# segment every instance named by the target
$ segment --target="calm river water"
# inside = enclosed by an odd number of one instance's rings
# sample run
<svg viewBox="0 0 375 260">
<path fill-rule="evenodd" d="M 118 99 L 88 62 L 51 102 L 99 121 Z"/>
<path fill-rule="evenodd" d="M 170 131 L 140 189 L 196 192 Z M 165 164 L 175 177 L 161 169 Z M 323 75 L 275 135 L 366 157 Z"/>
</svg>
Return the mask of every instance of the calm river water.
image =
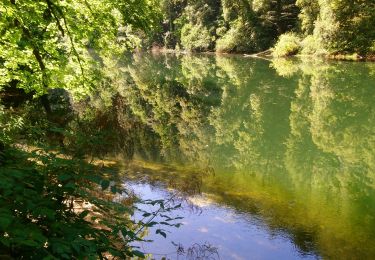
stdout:
<svg viewBox="0 0 375 260">
<path fill-rule="evenodd" d="M 189 253 L 210 255 L 213 259 L 375 259 L 375 63 L 332 62 L 317 60 L 265 60 L 238 56 L 188 55 L 180 56 L 159 54 L 155 55 L 140 54 L 133 57 L 131 65 L 124 66 L 128 83 L 120 91 L 116 105 L 122 109 L 117 118 L 131 138 L 131 144 L 125 153 L 128 159 L 122 164 L 126 185 L 142 198 L 166 199 L 174 195 L 175 203 L 182 203 L 182 207 L 172 212 L 172 216 L 182 216 L 180 228 L 166 227 L 167 238 L 155 233 L 156 228 L 149 229 L 147 238 L 156 242 L 140 244 L 144 251 L 152 253 L 154 258 L 185 259 Z M 179 246 L 181 255 L 176 253 Z"/>
</svg>

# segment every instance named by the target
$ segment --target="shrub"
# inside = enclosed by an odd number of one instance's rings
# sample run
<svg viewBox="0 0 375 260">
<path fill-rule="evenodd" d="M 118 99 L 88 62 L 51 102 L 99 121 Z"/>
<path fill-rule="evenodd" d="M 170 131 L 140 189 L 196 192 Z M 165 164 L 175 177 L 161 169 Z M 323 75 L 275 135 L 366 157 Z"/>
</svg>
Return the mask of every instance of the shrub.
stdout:
<svg viewBox="0 0 375 260">
<path fill-rule="evenodd" d="M 194 25 L 190 23 L 184 25 L 181 31 L 181 42 L 184 49 L 191 51 L 207 51 L 212 44 L 215 37 L 211 36 L 207 28 L 206 27 L 199 24 L 198 25 Z"/>
<path fill-rule="evenodd" d="M 256 44 L 256 34 L 252 27 L 245 23 L 240 19 L 230 24 L 230 28 L 222 37 L 217 40 L 216 45 L 216 52 L 252 52 L 257 51 Z"/>
<path fill-rule="evenodd" d="M 273 48 L 272 50 L 273 56 L 278 57 L 283 57 L 296 55 L 301 49 L 301 41 L 299 37 L 296 34 L 292 33 L 286 33 L 282 35 L 281 35 L 278 40 L 276 44 Z"/>
<path fill-rule="evenodd" d="M 370 49 L 370 53 L 373 53 L 371 54 L 375 53 L 375 40 L 374 40 Z"/>
<path fill-rule="evenodd" d="M 165 214 L 174 208 L 162 200 L 152 201 L 138 201 L 150 205 L 160 205 L 159 211 L 145 212 L 143 221 L 134 221 L 131 216 L 137 209 L 132 204 L 133 197 L 125 191 L 119 182 L 120 177 L 115 169 L 88 162 L 87 155 L 76 151 L 85 151 L 86 142 L 80 141 L 80 136 L 86 139 L 89 145 L 95 142 L 112 148 L 94 132 L 84 135 L 80 133 L 80 128 L 59 128 L 51 122 L 46 122 L 40 107 L 26 105 L 13 110 L 3 108 L 0 104 L 0 125 L 4 130 L 0 137 L 0 249 L 2 257 L 8 259 L 105 259 L 109 257 L 117 259 L 126 259 L 137 256 L 143 259 L 144 255 L 131 244 L 135 241 L 141 241 L 145 229 L 158 223 L 153 220 L 157 213 Z M 76 140 L 76 150 L 67 145 L 63 147 L 52 145 L 47 139 L 54 133 L 60 133 L 64 138 Z M 163 214 L 163 225 L 172 219 Z M 84 122 L 81 121 L 71 125 L 81 126 Z M 161 229 L 156 233 L 165 236 Z"/>
<path fill-rule="evenodd" d="M 230 52 L 234 50 L 237 44 L 239 36 L 238 30 L 235 29 L 237 28 L 231 28 L 222 36 L 224 37 L 219 38 L 216 43 L 216 51 L 219 52 Z"/>
<path fill-rule="evenodd" d="M 326 52 L 319 39 L 318 39 L 312 35 L 308 35 L 305 39 L 303 39 L 301 43 L 302 51 L 301 49 L 301 54 L 306 55 L 321 55 L 325 53 L 327 53 Z"/>
<path fill-rule="evenodd" d="M 171 49 L 175 48 L 175 46 L 177 42 L 177 38 L 174 34 L 169 31 L 165 33 L 163 37 L 163 43 L 166 48 L 171 48 Z"/>
</svg>

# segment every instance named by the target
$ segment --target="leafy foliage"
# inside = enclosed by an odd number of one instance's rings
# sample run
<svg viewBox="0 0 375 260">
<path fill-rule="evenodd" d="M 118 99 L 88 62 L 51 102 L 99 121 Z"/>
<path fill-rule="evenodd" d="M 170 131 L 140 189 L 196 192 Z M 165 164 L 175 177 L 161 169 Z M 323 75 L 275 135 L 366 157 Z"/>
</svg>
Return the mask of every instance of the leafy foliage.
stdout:
<svg viewBox="0 0 375 260">
<path fill-rule="evenodd" d="M 182 29 L 181 32 L 181 43 L 184 48 L 184 49 L 196 51 L 203 51 L 208 50 L 210 46 L 211 46 L 213 41 L 213 37 L 212 37 L 207 29 L 201 25 L 197 25 L 185 24 Z"/>
<path fill-rule="evenodd" d="M 8 91 L 18 88 L 42 98 L 14 108 L 0 106 L 0 176 L 2 180 L 0 187 L 0 250 L 6 257 L 45 259 L 86 259 L 115 257 L 124 258 L 134 256 L 143 257 L 143 254 L 129 244 L 140 239 L 147 224 L 134 221 L 130 218 L 134 209 L 124 193 L 122 187 L 115 184 L 116 175 L 112 170 L 92 164 L 86 160 L 88 145 L 94 142 L 105 143 L 103 133 L 92 131 L 92 137 L 71 131 L 69 124 L 77 115 L 58 101 L 69 88 L 77 98 L 100 86 L 107 87 L 116 83 L 116 77 L 111 71 L 119 56 L 128 50 L 137 47 L 141 33 L 145 34 L 156 26 L 157 15 L 150 11 L 155 2 L 149 0 L 133 1 L 58 1 L 54 0 L 34 1 L 5 0 L 0 3 L 0 85 L 1 97 L 8 95 Z M 57 99 L 52 97 L 51 88 L 59 88 L 54 91 Z M 39 101 L 43 104 L 44 110 L 40 110 Z M 70 145 L 73 140 L 77 141 L 76 146 Z M 63 103 L 70 102 L 68 95 Z"/>
<path fill-rule="evenodd" d="M 134 47 L 135 42 L 128 36 L 130 28 L 145 30 L 152 27 L 154 16 L 150 11 L 151 5 L 145 0 L 135 2 L 123 1 L 73 1 L 57 1 L 53 0 L 37 1 L 24 1 L 8 0 L 2 2 L 0 6 L 0 27 L 2 31 L 0 38 L 0 55 L 1 71 L 0 88 L 15 82 L 19 88 L 43 94 L 48 88 L 63 87 L 73 89 L 77 92 L 84 92 L 100 84 L 103 79 L 102 70 L 111 60 L 113 56 L 121 53 L 129 47 Z"/>
<path fill-rule="evenodd" d="M 291 56 L 297 54 L 301 48 L 301 45 L 300 40 L 298 36 L 292 33 L 289 33 L 281 35 L 272 52 L 274 57 L 280 57 Z"/>
<path fill-rule="evenodd" d="M 169 28 L 165 25 L 162 33 L 168 37 L 173 33 L 174 43 L 165 46 L 172 49 L 182 42 L 182 46 L 187 49 L 194 49 L 194 46 L 202 46 L 202 38 L 206 39 L 203 49 L 216 50 L 220 52 L 254 52 L 264 50 L 270 47 L 274 42 L 277 36 L 294 27 L 297 21 L 298 9 L 293 0 L 261 1 L 252 1 L 212 0 L 186 1 L 163 0 L 162 3 L 161 13 L 168 14 L 164 19 L 164 24 L 169 23 Z M 194 37 L 194 33 L 188 35 L 196 30 L 202 32 L 203 36 L 199 37 Z"/>
<path fill-rule="evenodd" d="M 127 250 L 130 254 L 131 248 L 126 249 L 116 246 L 117 231 L 120 227 L 129 226 L 128 221 L 124 214 L 129 209 L 120 205 L 98 197 L 90 191 L 92 187 L 91 183 L 99 183 L 101 178 L 95 173 L 95 169 L 81 161 L 62 159 L 56 153 L 45 153 L 39 149 L 32 152 L 24 152 L 9 148 L 4 155 L 6 160 L 0 171 L 2 182 L 0 188 L 2 196 L 1 201 L 0 228 L 2 236 L 1 243 L 2 251 L 14 257 L 42 258 L 46 257 L 50 259 L 69 259 L 73 257 L 91 257 L 104 256 L 105 252 L 123 256 Z M 80 201 L 83 208 L 85 203 L 92 206 L 87 210 L 76 211 Z M 109 222 L 108 213 L 123 212 L 123 215 L 114 215 Z M 99 224 L 102 228 L 95 227 L 93 217 Z M 91 222 L 87 217 L 90 212 L 91 216 Z"/>
<path fill-rule="evenodd" d="M 344 54 L 357 53 L 362 55 L 374 53 L 375 30 L 373 30 L 375 5 L 371 0 L 363 1 L 317 0 L 312 1 L 302 0 L 256 0 L 252 1 L 214 0 L 185 1 L 179 0 L 162 0 L 160 11 L 163 15 L 162 29 L 160 33 L 170 40 L 164 45 L 168 48 L 174 48 L 181 45 L 188 50 L 195 46 L 202 46 L 202 38 L 190 36 L 186 36 L 195 29 L 206 28 L 202 31 L 205 36 L 207 29 L 215 44 L 209 44 L 207 49 L 222 52 L 257 52 L 269 49 L 282 34 L 296 33 L 300 34 L 302 38 L 313 35 L 313 38 L 309 37 L 307 50 L 303 54 L 332 54 L 339 53 Z M 206 39 L 210 38 L 201 36 Z"/>
<path fill-rule="evenodd" d="M 0 149 L 0 176 L 2 180 L 0 187 L 0 248 L 3 254 L 17 258 L 23 257 L 40 259 L 103 258 L 113 256 L 123 258 L 131 256 L 143 257 L 143 254 L 130 244 L 135 241 L 143 241 L 144 231 L 152 225 L 165 225 L 178 227 L 180 225 L 173 222 L 177 219 L 168 217 L 168 212 L 178 207 L 162 200 L 152 201 L 136 201 L 141 204 L 151 204 L 158 207 L 155 211 L 143 211 L 145 219 L 139 220 L 132 220 L 133 213 L 140 210 L 131 203 L 136 199 L 119 184 L 119 177 L 115 168 L 88 162 L 88 144 L 107 145 L 109 140 L 99 133 L 92 132 L 93 138 L 78 132 L 86 128 L 75 128 L 72 136 L 70 127 L 58 128 L 48 121 L 40 117 L 40 112 L 35 104 L 22 109 L 17 107 L 17 112 L 4 110 L 0 118 L 0 125 L 8 129 L 0 137 L 3 145 Z M 48 138 L 53 138 L 57 134 L 64 139 L 64 147 L 53 146 Z M 94 156 L 103 155 L 109 152 L 103 149 Z M 20 124 L 8 125 L 9 119 Z M 35 140 L 21 139 L 20 135 Z M 73 146 L 69 143 L 73 140 L 78 142 Z M 161 221 L 152 221 L 157 216 Z M 167 235 L 161 230 L 161 236 Z M 85 143 L 79 139 L 86 139 Z M 14 145 L 15 140 L 18 144 Z"/>
<path fill-rule="evenodd" d="M 362 55 L 370 55 L 374 52 L 375 32 L 373 25 L 375 21 L 375 14 L 374 16 L 375 7 L 373 1 L 350 1 L 328 0 L 319 0 L 311 1 L 299 0 L 295 3 L 300 7 L 301 11 L 299 16 L 301 24 L 299 28 L 302 32 L 307 42 L 306 47 L 303 47 L 303 54 L 351 54 L 356 53 Z"/>
<path fill-rule="evenodd" d="M 222 37 L 217 40 L 216 45 L 216 52 L 255 52 L 260 50 L 258 38 L 257 31 L 254 31 L 254 28 L 248 25 L 249 24 L 240 19 L 230 22 L 230 28 Z"/>
</svg>

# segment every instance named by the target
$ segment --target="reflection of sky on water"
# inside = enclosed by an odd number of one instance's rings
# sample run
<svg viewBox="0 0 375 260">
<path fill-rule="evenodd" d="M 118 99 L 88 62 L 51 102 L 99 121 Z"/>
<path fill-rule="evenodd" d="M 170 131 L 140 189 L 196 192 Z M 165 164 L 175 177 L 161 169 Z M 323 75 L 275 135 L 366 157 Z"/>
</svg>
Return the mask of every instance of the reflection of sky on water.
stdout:
<svg viewBox="0 0 375 260">
<path fill-rule="evenodd" d="M 218 248 L 220 259 L 233 259 L 237 260 L 248 259 L 316 259 L 318 256 L 310 255 L 301 255 L 298 250 L 283 232 L 275 233 L 270 234 L 267 228 L 262 224 L 260 220 L 247 214 L 237 212 L 230 208 L 216 204 L 209 200 L 204 204 L 205 198 L 204 196 L 195 196 L 184 202 L 182 208 L 167 214 L 173 217 L 180 216 L 185 218 L 179 222 L 185 224 L 179 228 L 161 226 L 152 228 L 147 239 L 156 240 L 152 243 L 142 243 L 141 247 L 143 251 L 153 253 L 156 259 L 160 259 L 165 256 L 171 259 L 177 258 L 176 247 L 171 243 L 181 244 L 185 249 L 196 243 L 201 244 L 208 243 L 213 246 Z M 137 184 L 133 183 L 129 185 L 135 192 L 139 196 L 144 199 L 156 199 L 167 198 L 170 194 L 165 190 L 153 187 L 147 184 Z M 154 234 L 157 228 L 162 228 L 168 231 L 166 239 L 159 235 Z M 203 206 L 199 212 L 191 209 L 190 203 L 197 205 Z M 147 209 L 146 206 L 141 206 L 142 209 Z"/>
</svg>

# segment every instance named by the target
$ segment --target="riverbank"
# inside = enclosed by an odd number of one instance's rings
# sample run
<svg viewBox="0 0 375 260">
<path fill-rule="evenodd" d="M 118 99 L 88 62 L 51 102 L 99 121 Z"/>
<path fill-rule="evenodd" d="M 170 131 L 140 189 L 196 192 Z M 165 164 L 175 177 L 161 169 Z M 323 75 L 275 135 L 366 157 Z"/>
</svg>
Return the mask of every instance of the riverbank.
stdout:
<svg viewBox="0 0 375 260">
<path fill-rule="evenodd" d="M 152 47 L 149 51 L 154 54 L 161 53 L 181 55 L 198 54 L 221 55 L 238 55 L 246 57 L 265 58 L 270 60 L 277 57 L 272 55 L 272 50 L 270 49 L 260 52 L 256 53 L 234 52 L 220 52 L 210 51 L 198 52 L 194 51 L 182 50 L 170 49 L 162 47 Z M 299 54 L 289 55 L 282 57 L 278 58 L 290 58 L 294 57 L 301 58 L 318 58 L 330 60 L 342 61 L 375 62 L 375 54 L 361 55 L 355 53 L 351 54 L 338 53 L 334 54 L 327 54 L 313 55 Z"/>
</svg>

